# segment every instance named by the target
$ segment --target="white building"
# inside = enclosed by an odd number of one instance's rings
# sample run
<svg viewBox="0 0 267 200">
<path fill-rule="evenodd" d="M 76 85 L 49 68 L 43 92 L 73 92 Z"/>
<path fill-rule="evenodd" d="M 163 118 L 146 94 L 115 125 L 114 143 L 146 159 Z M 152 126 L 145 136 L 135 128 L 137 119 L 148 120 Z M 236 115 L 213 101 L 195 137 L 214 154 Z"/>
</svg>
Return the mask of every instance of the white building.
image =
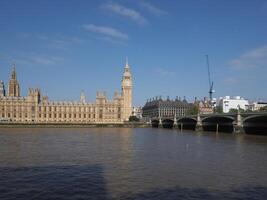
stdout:
<svg viewBox="0 0 267 200">
<path fill-rule="evenodd" d="M 258 111 L 262 108 L 266 106 L 267 106 L 267 102 L 254 102 L 251 106 L 252 111 Z"/>
<path fill-rule="evenodd" d="M 221 97 L 219 101 L 219 107 L 223 109 L 221 110 L 225 113 L 227 113 L 231 110 L 229 109 L 240 109 L 238 108 L 242 109 L 247 110 L 249 106 L 249 104 L 248 100 L 244 100 L 246 99 L 239 97 L 241 96 L 236 96 L 231 98 L 230 96 L 224 96 L 226 97 Z"/>
<path fill-rule="evenodd" d="M 138 119 L 142 119 L 142 107 L 133 107 L 132 110 L 132 116 L 134 116 L 138 118 Z"/>
</svg>

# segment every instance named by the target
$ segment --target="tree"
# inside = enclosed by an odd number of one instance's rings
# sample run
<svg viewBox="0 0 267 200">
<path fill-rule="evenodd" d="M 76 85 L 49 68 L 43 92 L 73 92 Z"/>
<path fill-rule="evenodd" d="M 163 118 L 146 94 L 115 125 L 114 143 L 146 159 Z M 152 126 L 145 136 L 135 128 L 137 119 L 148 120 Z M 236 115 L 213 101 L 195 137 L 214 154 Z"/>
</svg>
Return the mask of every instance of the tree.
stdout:
<svg viewBox="0 0 267 200">
<path fill-rule="evenodd" d="M 238 109 L 232 108 L 230 110 L 229 108 L 229 113 L 237 113 L 238 111 Z"/>
<path fill-rule="evenodd" d="M 192 105 L 194 106 L 190 106 L 187 111 L 186 114 L 187 115 L 197 115 L 199 110 L 197 105 Z"/>
<path fill-rule="evenodd" d="M 229 113 L 237 113 L 238 111 L 238 109 L 232 108 L 229 110 Z M 246 111 L 245 110 L 241 108 L 239 108 L 239 112 L 241 113 Z"/>
<path fill-rule="evenodd" d="M 263 106 L 265 107 L 262 107 L 258 110 L 261 112 L 267 112 L 267 106 Z"/>
<path fill-rule="evenodd" d="M 135 116 L 130 116 L 129 119 L 130 122 L 139 122 L 140 121 L 139 118 L 138 118 Z"/>
</svg>

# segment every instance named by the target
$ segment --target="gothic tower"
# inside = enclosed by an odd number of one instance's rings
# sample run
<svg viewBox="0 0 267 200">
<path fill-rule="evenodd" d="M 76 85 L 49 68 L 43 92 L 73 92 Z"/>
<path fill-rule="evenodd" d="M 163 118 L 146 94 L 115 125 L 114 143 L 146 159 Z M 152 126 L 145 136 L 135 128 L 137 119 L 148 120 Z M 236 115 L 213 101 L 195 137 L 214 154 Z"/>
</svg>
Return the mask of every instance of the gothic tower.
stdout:
<svg viewBox="0 0 267 200">
<path fill-rule="evenodd" d="M 122 77 L 121 86 L 123 102 L 123 119 L 124 121 L 128 121 L 130 116 L 131 116 L 132 110 L 132 77 L 130 72 L 128 63 L 128 59 L 126 59 L 126 64 L 124 68 L 124 72 Z"/>
<path fill-rule="evenodd" d="M 19 84 L 16 77 L 15 65 L 13 65 L 13 69 L 11 73 L 11 75 L 8 86 L 8 96 L 15 97 L 19 97 L 20 95 L 20 91 Z"/>
</svg>

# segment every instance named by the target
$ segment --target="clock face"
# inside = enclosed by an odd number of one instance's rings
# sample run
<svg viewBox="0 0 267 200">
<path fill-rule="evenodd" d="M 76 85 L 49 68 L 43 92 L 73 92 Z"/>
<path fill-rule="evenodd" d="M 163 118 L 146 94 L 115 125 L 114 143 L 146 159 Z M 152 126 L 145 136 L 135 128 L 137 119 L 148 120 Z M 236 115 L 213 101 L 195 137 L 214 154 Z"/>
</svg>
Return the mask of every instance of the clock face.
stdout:
<svg viewBox="0 0 267 200">
<path fill-rule="evenodd" d="M 130 86 L 130 80 L 125 80 L 125 82 L 126 86 Z"/>
</svg>

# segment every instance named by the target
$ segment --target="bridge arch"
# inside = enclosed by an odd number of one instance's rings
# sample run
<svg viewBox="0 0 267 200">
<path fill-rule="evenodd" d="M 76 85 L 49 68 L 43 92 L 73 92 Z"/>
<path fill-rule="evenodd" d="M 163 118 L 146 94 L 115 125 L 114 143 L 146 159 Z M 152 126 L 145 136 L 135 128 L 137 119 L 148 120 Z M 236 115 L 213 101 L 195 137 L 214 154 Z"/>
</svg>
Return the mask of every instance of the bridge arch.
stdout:
<svg viewBox="0 0 267 200">
<path fill-rule="evenodd" d="M 193 118 L 189 117 L 184 117 L 179 119 L 178 118 L 177 124 L 178 122 L 178 128 L 180 129 L 195 130 L 196 128 L 197 120 Z"/>
<path fill-rule="evenodd" d="M 210 131 L 217 132 L 215 131 L 222 132 L 228 132 L 232 133 L 234 130 L 234 126 L 233 124 L 235 120 L 233 117 L 229 116 L 220 116 L 217 115 L 213 116 L 205 117 L 202 121 L 203 130 L 206 131 Z"/>
<path fill-rule="evenodd" d="M 245 133 L 250 134 L 256 134 L 267 135 L 267 114 L 262 114 L 264 115 L 256 115 L 247 117 L 243 119 L 243 126 Z"/>
<path fill-rule="evenodd" d="M 159 120 L 155 119 L 151 121 L 152 125 L 152 127 L 156 127 L 156 129 L 159 125 Z"/>
<path fill-rule="evenodd" d="M 166 119 L 162 120 L 162 127 L 165 128 L 173 128 L 174 122 L 174 120 L 170 119 Z"/>
</svg>

